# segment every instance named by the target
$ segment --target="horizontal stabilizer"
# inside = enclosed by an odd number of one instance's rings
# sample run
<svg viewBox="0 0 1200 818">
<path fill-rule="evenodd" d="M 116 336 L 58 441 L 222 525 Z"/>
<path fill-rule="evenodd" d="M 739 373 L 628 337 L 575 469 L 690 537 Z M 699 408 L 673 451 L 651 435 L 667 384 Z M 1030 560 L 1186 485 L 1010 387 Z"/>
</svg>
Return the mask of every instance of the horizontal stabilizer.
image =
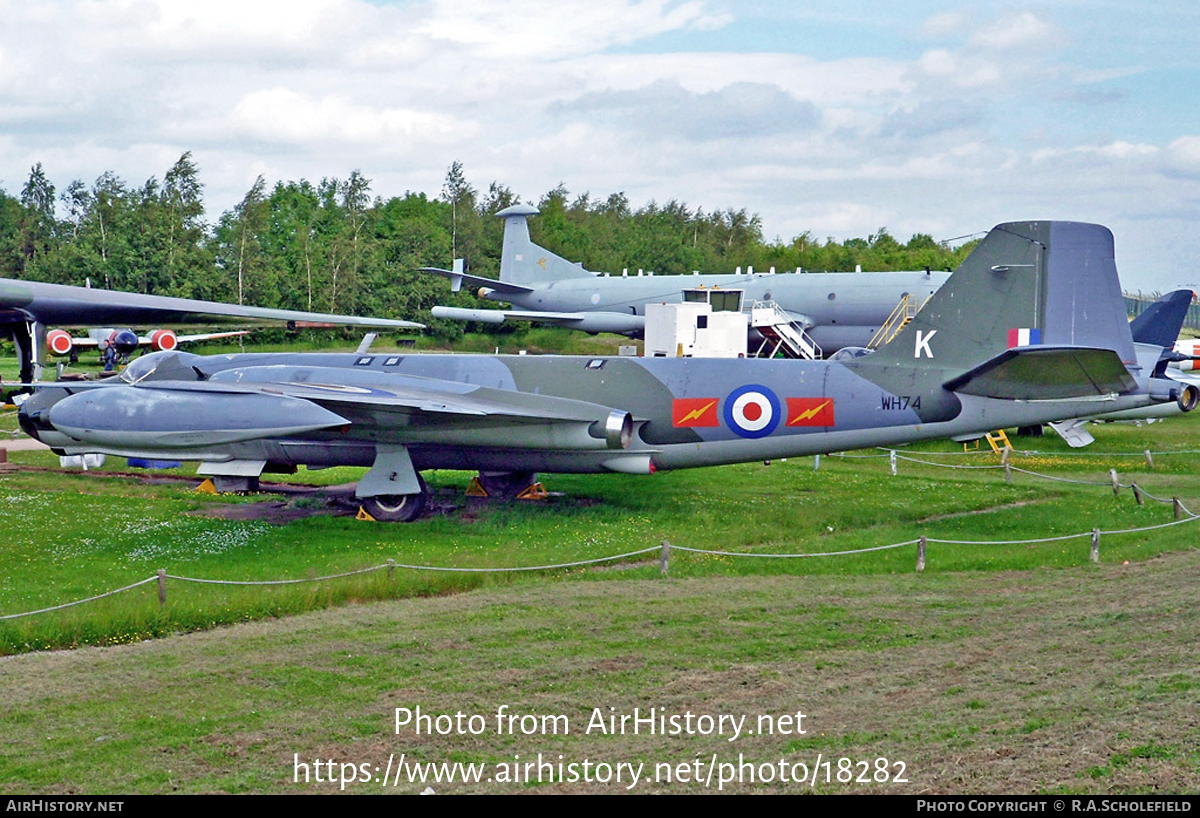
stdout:
<svg viewBox="0 0 1200 818">
<path fill-rule="evenodd" d="M 418 271 L 440 275 L 451 279 L 453 291 L 458 292 L 464 283 L 472 287 L 484 287 L 501 294 L 521 294 L 533 292 L 533 288 L 519 284 L 467 274 L 457 271 L 431 267 L 421 267 Z"/>
<path fill-rule="evenodd" d="M 1036 346 L 1010 349 L 944 384 L 946 389 L 964 394 L 990 398 L 1018 400 L 1056 400 L 1107 395 L 1126 392 L 1135 389 L 1137 384 L 1115 351 L 1101 348 Z"/>
</svg>

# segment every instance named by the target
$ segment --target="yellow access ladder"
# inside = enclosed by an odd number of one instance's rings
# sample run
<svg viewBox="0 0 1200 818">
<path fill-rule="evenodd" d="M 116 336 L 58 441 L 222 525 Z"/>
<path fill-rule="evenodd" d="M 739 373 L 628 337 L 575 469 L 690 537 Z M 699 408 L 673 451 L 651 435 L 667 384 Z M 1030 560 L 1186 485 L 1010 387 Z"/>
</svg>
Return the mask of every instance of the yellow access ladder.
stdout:
<svg viewBox="0 0 1200 818">
<path fill-rule="evenodd" d="M 891 314 L 867 344 L 868 348 L 875 349 L 893 340 L 899 332 L 913 320 L 918 312 L 928 303 L 932 295 L 928 296 L 924 301 L 918 304 L 916 298 L 906 292 Z"/>
</svg>

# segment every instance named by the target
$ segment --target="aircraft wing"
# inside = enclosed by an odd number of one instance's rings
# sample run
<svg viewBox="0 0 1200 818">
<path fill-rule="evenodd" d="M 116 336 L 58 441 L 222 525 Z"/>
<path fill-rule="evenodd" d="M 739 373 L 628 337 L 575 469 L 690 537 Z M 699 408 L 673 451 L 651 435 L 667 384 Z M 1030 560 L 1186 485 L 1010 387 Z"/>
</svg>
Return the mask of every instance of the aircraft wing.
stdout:
<svg viewBox="0 0 1200 818">
<path fill-rule="evenodd" d="M 179 343 L 187 343 L 248 335 L 249 331 L 240 330 L 232 331 L 178 335 L 174 339 Z M 90 336 L 71 337 L 71 342 L 73 347 L 90 348 L 99 347 L 100 339 Z M 153 344 L 153 338 L 149 335 L 138 335 L 139 346 L 149 346 Z"/>
<path fill-rule="evenodd" d="M 204 382 L 170 382 L 163 387 L 186 391 L 254 391 L 305 399 L 328 408 L 339 407 L 338 411 L 362 407 L 387 411 L 482 417 L 501 417 L 543 421 L 592 422 L 617 410 L 589 402 L 423 377 L 397 374 L 380 377 L 339 368 L 292 367 L 287 365 L 250 367 L 219 372 Z"/>
<path fill-rule="evenodd" d="M 422 324 L 403 320 L 254 307 L 197 300 L 0 278 L 0 321 L 7 323 L 15 319 L 37 321 L 44 325 L 91 326 L 217 323 L 228 324 L 288 323 L 298 326 L 353 326 L 400 329 L 422 328 Z"/>
<path fill-rule="evenodd" d="M 558 312 L 523 310 L 498 310 L 472 309 L 436 306 L 431 311 L 434 317 L 465 321 L 476 321 L 498 325 L 508 319 L 529 321 L 562 326 L 591 333 L 608 332 L 627 334 L 643 332 L 645 325 L 645 316 L 628 313 L 607 311 L 587 312 Z"/>
<path fill-rule="evenodd" d="M 181 343 L 186 343 L 220 339 L 225 338 L 240 337 L 250 333 L 244 330 L 240 331 L 233 331 L 179 335 L 175 339 Z M 148 344 L 152 343 L 152 339 L 148 336 L 139 336 L 139 342 L 143 344 Z"/>
<path fill-rule="evenodd" d="M 459 292 L 464 283 L 474 287 L 483 287 L 502 294 L 520 294 L 532 292 L 534 288 L 518 284 L 467 274 L 460 269 L 448 270 L 442 268 L 425 267 L 418 268 L 418 272 L 426 272 L 450 278 L 453 292 Z"/>
<path fill-rule="evenodd" d="M 1137 384 L 1116 352 L 1109 349 L 1066 346 L 1027 346 L 1008 350 L 944 384 L 947 389 L 965 394 L 991 398 L 1017 400 L 1055 400 L 1108 395 L 1126 392 L 1136 388 Z"/>
<path fill-rule="evenodd" d="M 475 321 L 483 323 L 500 324 L 507 319 L 569 324 L 583 322 L 594 313 L 515 310 L 496 310 L 461 308 L 441 306 L 435 306 L 430 310 L 433 317 L 465 321 Z"/>
</svg>

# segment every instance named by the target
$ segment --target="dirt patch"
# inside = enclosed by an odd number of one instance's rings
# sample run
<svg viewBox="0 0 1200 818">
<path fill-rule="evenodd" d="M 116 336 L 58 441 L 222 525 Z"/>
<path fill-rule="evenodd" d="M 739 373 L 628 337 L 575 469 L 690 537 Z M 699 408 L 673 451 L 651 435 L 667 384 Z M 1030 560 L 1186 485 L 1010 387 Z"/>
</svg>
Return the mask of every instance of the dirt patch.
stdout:
<svg viewBox="0 0 1200 818">
<path fill-rule="evenodd" d="M 356 512 L 334 505 L 327 505 L 319 507 L 307 506 L 299 506 L 281 501 L 264 501 L 249 503 L 213 505 L 187 513 L 191 516 L 209 517 L 234 521 L 259 521 L 282 525 L 310 517 L 320 515 L 349 516 Z"/>
<path fill-rule="evenodd" d="M 916 523 L 923 524 L 961 517 L 972 516 L 1048 502 L 1054 498 L 1044 498 L 1046 499 L 1027 500 L 987 507 L 980 509 L 957 512 L 932 516 L 920 519 Z"/>
</svg>

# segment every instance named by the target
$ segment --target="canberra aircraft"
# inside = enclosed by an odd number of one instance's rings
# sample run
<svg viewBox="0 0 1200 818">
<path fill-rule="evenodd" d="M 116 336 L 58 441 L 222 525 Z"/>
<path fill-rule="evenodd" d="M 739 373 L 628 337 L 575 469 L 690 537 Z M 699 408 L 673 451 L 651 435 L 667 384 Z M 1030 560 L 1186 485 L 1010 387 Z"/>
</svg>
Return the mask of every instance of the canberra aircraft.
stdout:
<svg viewBox="0 0 1200 818">
<path fill-rule="evenodd" d="M 262 308 L 203 301 L 0 278 L 0 335 L 11 335 L 16 345 L 21 368 L 20 380 L 26 384 L 36 379 L 43 361 L 43 351 L 48 350 L 50 328 L 56 326 L 78 326 L 218 324 L 241 324 L 284 323 L 297 326 L 310 325 L 319 326 L 342 325 L 397 329 L 419 328 L 424 325 L 410 321 Z M 67 345 L 61 335 L 56 335 L 60 348 Z M 161 346 L 167 346 L 166 335 L 160 335 Z"/>
<path fill-rule="evenodd" d="M 710 275 L 602 275 L 589 271 L 531 242 L 527 219 L 539 211 L 530 205 L 513 205 L 496 214 L 506 220 L 499 281 L 464 273 L 460 270 L 423 269 L 451 278 L 452 291 L 458 292 L 464 284 L 475 287 L 483 298 L 511 303 L 515 309 L 499 310 L 436 306 L 431 310 L 434 317 L 495 323 L 510 319 L 553 324 L 590 332 L 611 332 L 640 337 L 645 331 L 645 304 L 681 302 L 684 291 L 702 287 L 741 292 L 745 310 L 755 302 L 774 302 L 828 354 L 846 346 L 866 346 L 906 296 L 914 311 L 949 278 L 949 273 L 932 271 L 852 273 L 758 273 Z"/>
<path fill-rule="evenodd" d="M 369 467 L 356 490 L 364 510 L 377 519 L 412 520 L 427 501 L 422 469 L 468 469 L 509 474 L 519 484 L 539 472 L 616 472 L 632 474 L 805 455 L 942 438 L 1171 402 L 1191 410 L 1200 398 L 1195 387 L 1164 378 L 1163 345 L 1134 344 L 1125 313 L 1110 231 L 1101 225 L 1052 221 L 997 225 L 896 339 L 869 354 L 830 360 L 624 357 L 276 353 L 202 356 L 177 351 L 145 355 L 109 382 L 44 386 L 19 409 L 21 428 L 62 454 L 94 453 L 201 461 L 201 473 L 253 479 L 265 471 L 344 465 Z"/>
</svg>

